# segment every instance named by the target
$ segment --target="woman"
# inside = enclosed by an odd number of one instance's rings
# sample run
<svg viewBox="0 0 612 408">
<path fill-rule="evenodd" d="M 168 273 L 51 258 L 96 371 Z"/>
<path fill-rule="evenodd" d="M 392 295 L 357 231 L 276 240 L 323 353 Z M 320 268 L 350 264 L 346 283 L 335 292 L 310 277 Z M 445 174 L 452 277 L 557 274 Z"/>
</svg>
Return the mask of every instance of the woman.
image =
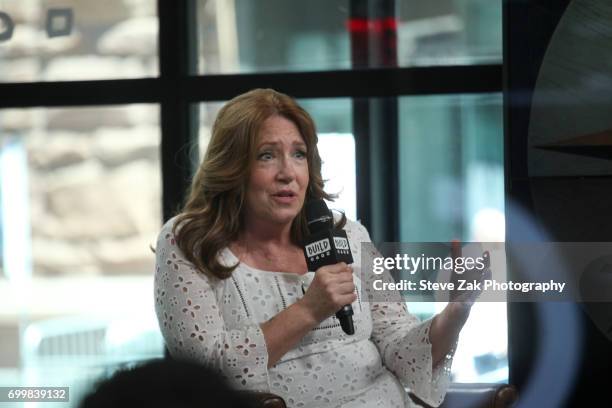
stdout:
<svg viewBox="0 0 612 408">
<path fill-rule="evenodd" d="M 355 263 L 349 266 L 343 263 L 320 268 L 316 273 L 308 272 L 300 243 L 307 232 L 303 208 L 305 200 L 334 198 L 324 191 L 314 123 L 308 114 L 289 97 L 274 91 L 258 89 L 239 96 L 227 103 L 218 114 L 206 155 L 193 181 L 191 191 L 182 213 L 167 222 L 161 231 L 157 245 L 157 266 L 155 280 L 156 310 L 163 336 L 172 355 L 191 358 L 215 367 L 238 388 L 267 391 L 281 395 L 290 407 L 397 407 L 412 406 L 404 387 L 429 404 L 438 406 L 443 399 L 449 379 L 452 356 L 458 334 L 469 313 L 469 304 L 453 303 L 431 320 L 421 322 L 406 311 L 404 302 L 367 302 L 360 298 L 360 242 L 369 242 L 370 238 L 364 227 L 341 216 L 335 217 L 336 227 L 346 229 Z M 352 304 L 356 331 L 352 336 L 345 335 L 333 314 L 344 304 Z"/>
</svg>

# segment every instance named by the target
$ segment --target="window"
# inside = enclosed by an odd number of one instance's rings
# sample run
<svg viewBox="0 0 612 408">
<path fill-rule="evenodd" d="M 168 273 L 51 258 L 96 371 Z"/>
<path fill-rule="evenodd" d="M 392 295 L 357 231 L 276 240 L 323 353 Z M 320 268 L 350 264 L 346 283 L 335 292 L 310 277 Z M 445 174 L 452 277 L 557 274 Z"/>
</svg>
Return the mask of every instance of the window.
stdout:
<svg viewBox="0 0 612 408">
<path fill-rule="evenodd" d="M 19 344 L 20 360 L 7 377 L 0 376 L 1 385 L 22 384 L 32 386 L 71 386 L 71 400 L 77 401 L 84 390 L 108 368 L 121 363 L 163 355 L 163 342 L 159 334 L 153 307 L 151 274 L 154 269 L 154 261 L 150 248 L 155 242 L 161 223 L 161 204 L 158 109 L 155 105 L 134 104 L 100 107 L 11 109 L 0 111 L 0 167 L 0 188 L 3 192 L 2 221 L 4 240 L 3 268 L 6 276 L 0 282 L 4 326 L 10 329 L 6 338 Z"/>
<path fill-rule="evenodd" d="M 0 82 L 65 81 L 151 77 L 158 75 L 157 43 L 158 27 L 154 1 L 124 1 L 99 2 L 91 0 L 70 1 L 32 0 L 8 0 L 0 3 Z"/>
<path fill-rule="evenodd" d="M 352 68 L 351 36 L 362 36 L 370 49 L 370 57 L 364 65 L 370 67 L 403 66 L 463 65 L 501 62 L 501 2 L 480 0 L 422 2 L 414 0 L 380 1 L 312 0 L 305 2 L 297 0 L 241 0 L 219 1 L 197 0 L 198 70 L 199 74 L 336 70 L 347 70 Z M 395 58 L 373 58 L 375 54 L 387 54 L 391 43 L 397 43 Z"/>
<path fill-rule="evenodd" d="M 469 94 L 401 97 L 399 102 L 400 212 L 400 242 L 450 242 L 453 238 L 465 242 L 503 242 L 505 238 L 504 213 L 504 180 L 501 93 L 488 94 Z M 462 330 L 452 369 L 454 382 L 508 382 L 506 303 L 478 302 L 473 307 L 468 322 Z M 409 303 L 410 308 L 425 318 L 442 309 L 444 304 L 429 302 Z"/>
<path fill-rule="evenodd" d="M 341 190 L 341 200 L 333 204 L 367 225 L 375 241 L 440 240 L 453 233 L 469 240 L 479 228 L 479 215 L 498 217 L 503 188 L 501 115 L 501 1 L 329 0 L 182 0 L 78 1 L 17 0 L 0 2 L 0 94 L 12 96 L 0 99 L 0 221 L 3 273 L 0 278 L 0 315 L 6 323 L 0 329 L 12 349 L 0 357 L 0 385 L 70 385 L 74 404 L 94 378 L 135 360 L 162 354 L 161 337 L 146 315 L 153 312 L 151 280 L 154 258 L 149 249 L 163 220 L 173 215 L 182 201 L 200 155 L 204 151 L 213 119 L 222 102 L 253 88 L 270 87 L 293 96 L 314 116 L 319 132 L 328 190 Z M 466 361 L 457 360 L 455 378 L 467 381 L 491 381 L 504 378 L 506 344 L 502 342 L 482 356 L 471 350 L 459 351 Z M 489 308 L 490 316 L 475 312 L 464 335 L 468 338 L 493 320 L 500 321 L 498 336 L 505 337 L 505 310 Z M 71 348 L 52 355 L 51 339 L 82 339 L 85 332 L 92 359 Z M 458 188 L 464 190 L 461 211 L 446 220 L 445 202 Z M 425 303 L 410 306 L 413 312 L 427 318 L 437 306 Z M 141 319 L 117 320 L 127 308 Z M 338 158 L 339 145 L 346 154 Z"/>
<path fill-rule="evenodd" d="M 457 95 L 415 96 L 401 97 L 399 102 L 400 212 L 400 239 L 407 242 L 446 241 L 453 239 L 487 242 L 504 240 L 503 216 L 504 212 L 504 198 L 502 112 L 501 94 L 461 94 Z M 483 217 L 489 217 L 491 222 L 482 222 Z M 453 199 L 453 206 L 448 205 L 448 199 Z"/>
</svg>

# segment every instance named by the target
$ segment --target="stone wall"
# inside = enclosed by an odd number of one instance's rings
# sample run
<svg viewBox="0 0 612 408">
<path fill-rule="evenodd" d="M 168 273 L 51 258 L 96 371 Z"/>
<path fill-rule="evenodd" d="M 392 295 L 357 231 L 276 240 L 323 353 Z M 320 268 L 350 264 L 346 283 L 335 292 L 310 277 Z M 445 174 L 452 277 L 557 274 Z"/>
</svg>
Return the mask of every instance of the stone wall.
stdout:
<svg viewBox="0 0 612 408">
<path fill-rule="evenodd" d="M 91 0 L 33 0 L 29 1 L 12 1 L 0 3 L 0 10 L 10 16 L 14 29 L 11 37 L 0 42 L 0 82 L 56 81 L 63 80 L 133 78 L 158 76 L 158 22 L 156 14 L 156 2 L 148 0 L 106 0 L 102 2 Z M 49 20 L 48 9 L 67 9 L 73 14 L 69 34 L 49 37 L 47 31 L 48 21 L 54 21 L 53 26 L 66 27 L 64 18 Z"/>
<path fill-rule="evenodd" d="M 155 105 L 129 105 L 108 107 L 12 109 L 0 111 L 0 146 L 11 140 L 23 147 L 27 158 L 28 208 L 34 276 L 51 276 L 152 274 L 154 266 L 154 255 L 149 248 L 155 241 L 161 222 L 161 198 L 159 110 Z M 0 81 L 6 82 L 128 78 L 138 78 L 158 75 L 157 37 L 158 33 L 156 2 L 148 0 L 107 0 L 103 2 L 91 0 L 36 0 L 2 2 L 0 9 L 10 16 L 15 26 L 12 37 L 0 43 Z M 69 35 L 49 37 L 46 32 L 48 12 L 50 8 L 67 8 L 73 13 L 73 24 Z"/>
<path fill-rule="evenodd" d="M 160 134 L 156 123 L 159 115 L 157 107 L 148 105 L 132 105 L 119 107 L 30 109 L 27 115 L 21 115 L 22 123 L 10 113 L 23 113 L 18 111 L 2 112 L 0 118 L 6 118 L 13 128 L 4 131 L 4 138 L 11 134 L 13 141 L 18 140 L 27 155 L 29 209 L 34 276 L 121 274 L 144 274 L 153 272 L 153 254 L 148 246 L 153 245 L 161 223 L 161 184 L 159 152 Z"/>
</svg>

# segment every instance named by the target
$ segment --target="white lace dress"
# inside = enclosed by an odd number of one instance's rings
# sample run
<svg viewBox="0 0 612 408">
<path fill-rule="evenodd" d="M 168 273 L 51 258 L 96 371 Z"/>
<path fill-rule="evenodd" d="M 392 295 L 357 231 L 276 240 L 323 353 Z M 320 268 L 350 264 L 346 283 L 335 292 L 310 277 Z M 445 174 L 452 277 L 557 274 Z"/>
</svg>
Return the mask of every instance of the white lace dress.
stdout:
<svg viewBox="0 0 612 408">
<path fill-rule="evenodd" d="M 305 336 L 297 346 L 286 354 L 271 368 L 267 368 L 268 354 L 260 325 L 300 298 L 313 276 L 312 272 L 302 276 L 290 273 L 262 271 L 241 263 L 229 278 L 224 280 L 208 277 L 198 272 L 177 247 L 172 230 L 173 218 L 162 229 L 157 244 L 157 263 L 155 277 L 155 305 L 161 331 L 171 355 L 191 358 L 217 368 L 235 388 L 266 391 L 281 395 L 290 407 L 409 407 L 413 405 L 404 388 L 409 389 L 428 404 L 436 406 L 442 402 L 449 382 L 452 353 L 432 371 L 431 345 L 428 336 L 431 320 L 421 322 L 408 312 L 403 302 L 366 302 L 360 289 L 360 242 L 371 242 L 365 227 L 348 220 L 346 228 L 354 260 L 353 268 L 358 297 L 353 306 L 356 334 L 349 336 L 344 334 L 335 316 L 331 316 Z M 220 252 L 220 262 L 232 265 L 238 261 L 228 248 Z"/>
</svg>

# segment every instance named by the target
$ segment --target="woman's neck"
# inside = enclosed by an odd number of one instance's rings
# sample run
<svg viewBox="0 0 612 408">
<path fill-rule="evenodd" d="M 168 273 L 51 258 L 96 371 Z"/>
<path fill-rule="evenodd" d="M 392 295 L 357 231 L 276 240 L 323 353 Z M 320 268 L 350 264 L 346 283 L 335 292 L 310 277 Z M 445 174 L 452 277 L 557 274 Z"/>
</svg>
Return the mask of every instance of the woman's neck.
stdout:
<svg viewBox="0 0 612 408">
<path fill-rule="evenodd" d="M 290 235 L 290 230 L 282 232 L 267 229 L 263 231 L 259 230 L 244 229 L 239 235 L 238 239 L 230 244 L 229 248 L 239 260 L 252 267 L 267 271 L 280 271 L 301 274 L 305 273 L 307 269 L 304 256 L 301 248 L 292 243 Z"/>
<path fill-rule="evenodd" d="M 283 224 L 272 224 L 268 222 L 264 222 L 253 220 L 249 222 L 246 222 L 243 229 L 239 234 L 238 241 L 260 244 L 265 247 L 284 247 L 292 245 L 291 236 L 291 223 Z"/>
<path fill-rule="evenodd" d="M 280 271 L 299 274 L 306 273 L 307 267 L 302 248 L 292 241 L 291 230 L 292 222 L 282 223 L 275 223 L 260 217 L 250 217 L 246 216 L 239 234 L 234 241 L 229 244 L 229 248 L 240 261 L 254 268 L 266 271 Z"/>
</svg>

